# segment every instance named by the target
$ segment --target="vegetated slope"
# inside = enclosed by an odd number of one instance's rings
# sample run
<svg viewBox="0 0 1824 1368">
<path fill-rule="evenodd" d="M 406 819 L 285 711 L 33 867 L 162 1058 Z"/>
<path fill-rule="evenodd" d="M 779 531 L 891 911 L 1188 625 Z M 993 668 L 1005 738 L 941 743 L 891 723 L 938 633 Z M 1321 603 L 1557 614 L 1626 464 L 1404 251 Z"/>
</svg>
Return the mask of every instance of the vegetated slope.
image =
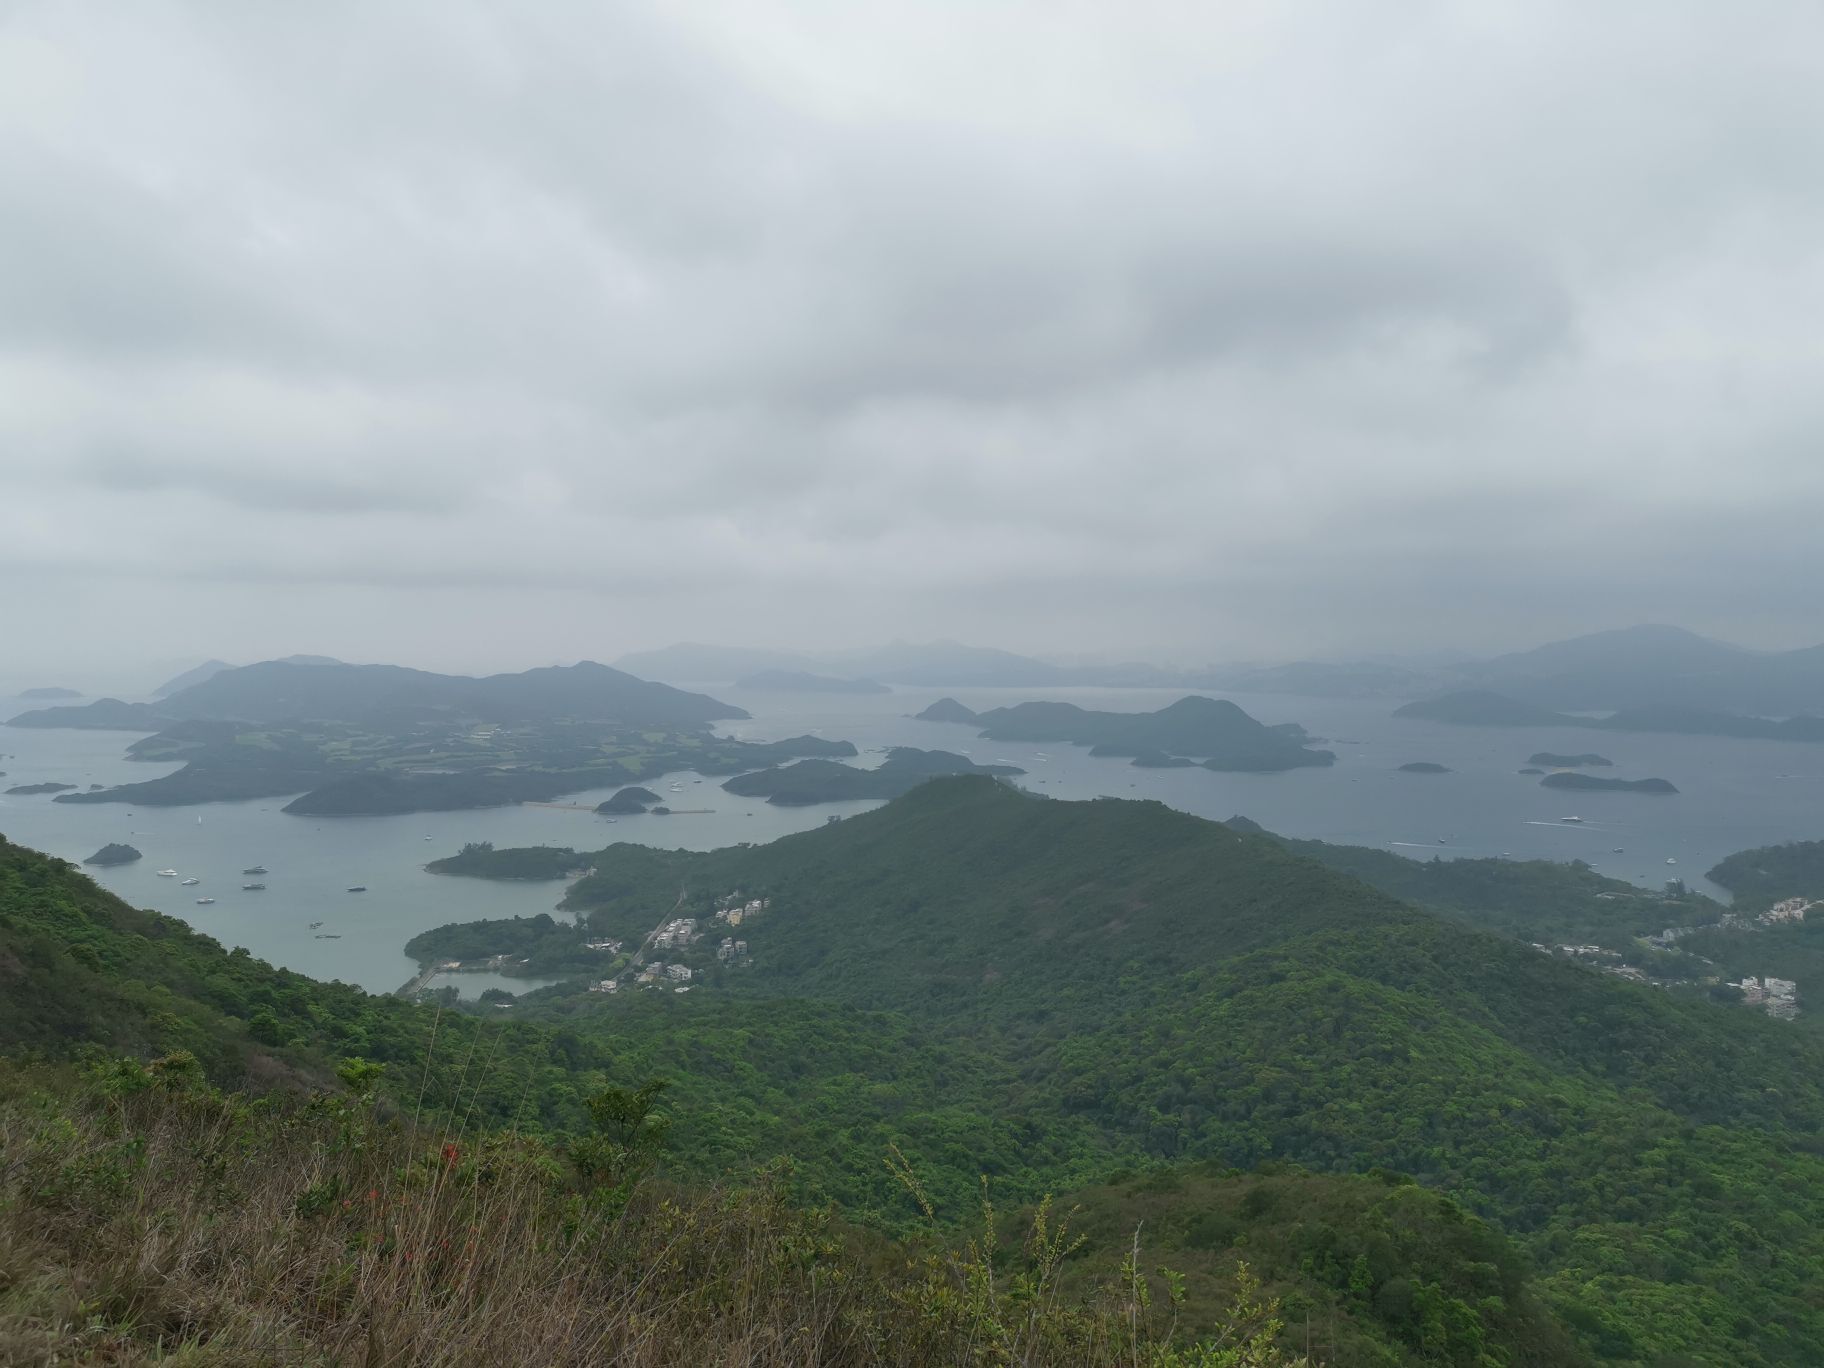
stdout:
<svg viewBox="0 0 1824 1368">
<path fill-rule="evenodd" d="M 978 1361 L 967 1355 L 1039 1364 L 1129 1363 L 1136 1351 L 1161 1368 L 1210 1362 L 1167 1342 L 1185 1330 L 1258 1339 L 1246 1361 L 1264 1368 L 1295 1361 L 1273 1346 L 1276 1330 L 1259 1308 L 1223 1314 L 1237 1261 L 1261 1263 L 1267 1291 L 1296 1308 L 1321 1307 L 1330 1341 L 1390 1366 L 1433 1362 L 1476 1346 L 1491 1362 L 1575 1365 L 1494 1235 L 1441 1205 L 1389 1219 L 1383 1199 L 1344 1179 L 1282 1173 L 1318 1221 L 1287 1224 L 1292 1204 L 1249 1195 L 1258 1178 L 1189 1176 L 1176 1207 L 1210 1219 L 1173 1235 L 1164 1249 L 1190 1266 L 1181 1322 L 1171 1278 L 1149 1261 L 1133 1278 L 1089 1276 L 1107 1266 L 1120 1197 L 1099 1193 L 1092 1206 L 1100 1224 L 1060 1296 L 1056 1216 L 995 1257 L 925 1244 L 916 1259 L 784 1202 L 789 1169 L 753 1176 L 812 1131 L 774 1123 L 772 1145 L 745 1151 L 742 1186 L 694 1190 L 628 1184 L 658 1154 L 623 1122 L 631 1094 L 600 1093 L 599 1057 L 575 1031 L 469 1019 L 275 971 L 176 922 L 126 907 L 60 861 L 0 843 L 0 1357 L 21 1362 L 106 1352 L 111 1362 L 136 1363 L 200 1342 L 224 1362 L 372 1355 L 412 1346 L 411 1362 L 694 1362 L 715 1344 L 747 1363 L 917 1363 Z M 943 1123 L 966 1110 L 937 1101 L 957 1072 L 983 1062 L 919 1039 L 902 1019 L 775 1001 L 723 1005 L 750 1013 L 738 1026 L 740 1065 L 765 1086 L 790 1090 L 795 1075 L 834 1057 L 828 1098 L 897 1077 L 914 1086 Z M 347 1095 L 300 1095 L 329 1081 L 325 1057 L 354 1051 L 387 1065 L 398 1112 Z M 699 1136 L 741 1129 L 713 1097 L 666 1110 Z M 877 1168 L 900 1132 L 895 1126 L 816 1137 L 867 1149 Z M 95 1059 L 87 1075 L 16 1067 L 21 1055 Z M 1030 1122 L 992 1122 L 1002 1144 L 1048 1152 Z M 674 1062 L 708 1057 L 715 1031 L 672 1034 Z M 219 1094 L 203 1076 L 282 1086 L 279 1099 Z M 1487 1255 L 1455 1274 L 1441 1273 L 1440 1251 Z M 95 1058 L 110 1051 L 154 1058 L 150 1068 Z M 770 1028 L 804 1014 L 816 1036 Z M 1122 1246 L 1154 1250 L 1144 1232 L 1127 1229 Z M 541 1121 L 584 1138 L 525 1134 Z M 639 1063 L 644 1046 L 616 1053 L 619 1068 Z M 1303 1337 L 1288 1323 L 1276 1336 L 1288 1351 Z M 359 1068 L 337 1071 L 364 1088 L 375 1082 Z"/>
<path fill-rule="evenodd" d="M 1286 848 L 1410 903 L 1460 916 L 1481 927 L 1532 942 L 1592 942 L 1646 957 L 1634 940 L 1673 924 L 1685 925 L 1718 920 L 1727 909 L 1702 894 L 1653 892 L 1600 874 L 1583 862 L 1470 858 L 1417 860 L 1379 848 L 1342 845 L 1276 835 L 1243 816 L 1225 823 L 1233 829 L 1267 836 Z"/>
<path fill-rule="evenodd" d="M 1824 1326 L 1807 1290 L 1824 1264 L 1824 1053 L 1781 1024 L 1617 982 L 1411 908 L 1260 838 L 1145 803 L 1053 803 L 966 778 L 934 781 L 884 809 L 762 847 L 700 854 L 611 847 L 571 892 L 571 904 L 600 903 L 593 931 L 643 934 L 684 888 L 691 903 L 739 889 L 771 900 L 765 915 L 740 929 L 752 946 L 752 969 L 728 972 L 685 1001 L 648 994 L 604 1014 L 580 998 L 541 1007 L 586 1032 L 595 1022 L 627 1057 L 675 1064 L 684 1088 L 718 1098 L 734 1121 L 751 1105 L 810 1135 L 806 1160 L 846 1202 L 885 1206 L 885 1189 L 835 1136 L 911 1132 L 914 1156 L 935 1160 L 946 1200 L 960 1202 L 975 1170 L 1005 1173 L 1031 1195 L 1033 1174 L 1110 1158 L 1213 1158 L 1244 1166 L 1275 1157 L 1342 1171 L 1386 1165 L 1456 1194 L 1521 1240 L 1543 1271 L 1545 1289 L 1590 1344 L 1622 1357 L 1689 1352 L 1741 1363 L 1805 1363 L 1824 1357 Z M 789 996 L 903 1020 L 911 1034 L 884 1094 L 859 1084 L 871 1066 L 844 1053 L 853 1037 L 878 1038 L 879 1020 L 791 1020 L 799 1002 L 751 1018 L 742 997 Z M 802 1045 L 791 1084 L 750 1071 L 749 1052 L 762 1034 Z M 711 1155 L 726 1137 L 698 1134 L 691 1143 Z"/>
<path fill-rule="evenodd" d="M 463 1072 L 464 1055 L 479 1038 L 477 1022 L 386 997 L 274 968 L 238 949 L 230 951 L 176 919 L 131 907 L 64 862 L 0 839 L 0 1055 L 62 1057 L 94 1049 L 148 1057 L 186 1050 L 219 1082 L 329 1078 L 331 1060 L 352 1054 L 392 1066 L 401 1097 L 409 1107 L 420 1087 L 441 1102 L 464 1095 L 482 1120 L 509 1120 L 517 1113 L 526 1124 L 574 1124 L 582 1117 L 573 1072 L 603 1067 L 607 1056 L 571 1037 L 556 1041 L 549 1032 L 516 1023 L 490 1030 L 486 1067 Z"/>
<path fill-rule="evenodd" d="M 1796 897 L 1824 902 L 1824 839 L 1758 848 L 1733 854 L 1710 869 L 1705 877 L 1730 891 L 1742 908 L 1760 909 L 1787 898 Z"/>
</svg>

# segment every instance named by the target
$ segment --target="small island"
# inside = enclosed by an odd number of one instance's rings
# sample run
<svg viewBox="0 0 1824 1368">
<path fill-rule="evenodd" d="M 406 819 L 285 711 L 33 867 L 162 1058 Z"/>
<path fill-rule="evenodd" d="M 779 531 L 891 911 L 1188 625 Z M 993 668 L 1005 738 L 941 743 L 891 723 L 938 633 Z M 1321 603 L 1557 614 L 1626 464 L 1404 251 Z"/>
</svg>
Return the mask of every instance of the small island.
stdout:
<svg viewBox="0 0 1824 1368">
<path fill-rule="evenodd" d="M 37 687 L 25 689 L 17 696 L 24 699 L 49 700 L 66 700 L 79 698 L 83 696 L 80 691 L 62 687 Z"/>
<path fill-rule="evenodd" d="M 82 862 L 86 865 L 101 866 L 115 866 L 129 863 L 142 859 L 142 853 L 130 845 L 118 843 L 109 843 Z"/>
<path fill-rule="evenodd" d="M 1573 755 L 1548 752 L 1538 752 L 1529 757 L 1529 765 L 1557 768 L 1602 767 L 1612 766 L 1614 762 L 1598 754 L 1590 753 Z"/>
<path fill-rule="evenodd" d="M 945 697 L 938 700 L 916 715 L 914 720 L 967 724 L 975 723 L 979 719 L 977 714 L 953 698 Z"/>
<path fill-rule="evenodd" d="M 872 679 L 852 679 L 823 676 L 807 672 L 778 669 L 768 669 L 755 672 L 737 680 L 734 687 L 759 691 L 876 695 L 891 693 L 891 688 Z"/>
<path fill-rule="evenodd" d="M 1523 775 L 1532 775 L 1543 774 L 1544 770 L 1536 766 L 1528 766 L 1520 769 L 1516 772 Z"/>
<path fill-rule="evenodd" d="M 1161 750 L 1149 748 L 1141 751 L 1130 761 L 1133 766 L 1147 768 L 1169 768 L 1196 767 L 1198 762 L 1185 757 L 1173 755 Z"/>
<path fill-rule="evenodd" d="M 965 757 L 946 752 L 899 747 L 890 751 L 886 760 L 876 769 L 868 770 L 826 760 L 812 759 L 738 776 L 721 785 L 725 790 L 740 796 L 764 797 L 774 805 L 793 806 L 835 801 L 895 798 L 934 777 L 963 774 L 1018 775 L 1026 772 L 1009 765 L 978 765 Z"/>
<path fill-rule="evenodd" d="M 660 802 L 660 796 L 645 787 L 630 786 L 621 789 L 595 808 L 595 812 L 604 815 L 633 815 L 645 813 L 650 807 Z"/>
<path fill-rule="evenodd" d="M 1408 762 L 1397 767 L 1400 772 L 1430 774 L 1444 774 L 1453 772 L 1449 767 L 1433 762 Z"/>
<path fill-rule="evenodd" d="M 5 790 L 6 794 L 19 796 L 60 793 L 73 790 L 78 786 L 68 783 L 44 782 L 14 786 Z"/>
<path fill-rule="evenodd" d="M 1335 764 L 1333 752 L 1309 748 L 1310 736 L 1296 723 L 1264 725 L 1232 702 L 1192 695 L 1150 713 L 1123 713 L 1089 710 L 1064 702 L 1027 702 L 978 714 L 974 720 L 988 740 L 1043 743 L 1062 742 L 1088 747 L 1092 756 L 1135 757 L 1148 750 L 1199 758 L 1202 767 L 1216 771 L 1267 772 Z"/>
<path fill-rule="evenodd" d="M 1594 776 L 1575 771 L 1561 771 L 1546 775 L 1540 782 L 1543 787 L 1584 791 L 1603 791 L 1632 792 L 1667 795 L 1678 793 L 1677 788 L 1664 778 L 1650 778 L 1638 780 L 1627 780 Z"/>
<path fill-rule="evenodd" d="M 473 842 L 464 845 L 457 855 L 434 860 L 424 867 L 428 872 L 512 881 L 546 881 L 566 878 L 587 868 L 589 861 L 570 848 L 542 846 L 515 848 L 498 852 L 491 842 Z"/>
</svg>

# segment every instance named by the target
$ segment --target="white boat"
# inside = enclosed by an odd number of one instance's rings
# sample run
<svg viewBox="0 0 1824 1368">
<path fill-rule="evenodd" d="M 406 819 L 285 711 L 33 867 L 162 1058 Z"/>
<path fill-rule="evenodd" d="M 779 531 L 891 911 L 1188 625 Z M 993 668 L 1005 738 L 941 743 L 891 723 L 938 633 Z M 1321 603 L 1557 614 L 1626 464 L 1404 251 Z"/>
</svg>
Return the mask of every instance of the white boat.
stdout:
<svg viewBox="0 0 1824 1368">
<path fill-rule="evenodd" d="M 181 886 L 194 886 L 200 883 L 200 879 L 196 877 L 192 877 L 181 880 Z"/>
<path fill-rule="evenodd" d="M 195 900 L 197 905 L 209 905 L 214 904 L 216 900 L 211 897 L 203 897 Z"/>
<path fill-rule="evenodd" d="M 1561 823 L 1570 824 L 1580 824 L 1585 820 L 1578 816 L 1572 815 L 1559 818 Z"/>
<path fill-rule="evenodd" d="M 1678 862 L 1676 858 L 1668 856 L 1665 862 L 1668 865 L 1676 865 Z"/>
<path fill-rule="evenodd" d="M 178 871 L 174 869 L 165 869 L 157 871 L 157 877 L 164 877 L 175 878 L 179 877 Z"/>
</svg>

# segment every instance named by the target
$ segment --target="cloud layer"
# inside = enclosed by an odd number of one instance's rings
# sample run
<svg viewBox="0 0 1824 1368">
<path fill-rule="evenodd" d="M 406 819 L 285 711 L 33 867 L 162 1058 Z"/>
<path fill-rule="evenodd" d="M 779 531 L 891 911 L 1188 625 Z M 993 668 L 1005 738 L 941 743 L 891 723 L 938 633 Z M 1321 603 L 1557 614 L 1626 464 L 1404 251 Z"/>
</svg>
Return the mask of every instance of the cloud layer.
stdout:
<svg viewBox="0 0 1824 1368">
<path fill-rule="evenodd" d="M 1824 287 L 1824 14 L 1788 4 L 1130 5 L 759 4 L 502 6 L 431 0 L 384 5 L 14 4 L 0 20 L 0 572 L 13 607 L 12 658 L 30 664 L 317 650 L 463 668 L 605 654 L 685 636 L 818 645 L 936 633 L 1069 653 L 1167 645 L 1190 660 L 1509 644 L 1600 625 L 1665 619 L 1768 645 L 1816 639 L 1815 586 L 1824 580 L 1824 348 L 1815 323 Z M 122 607 L 104 654 L 84 627 Z"/>
</svg>

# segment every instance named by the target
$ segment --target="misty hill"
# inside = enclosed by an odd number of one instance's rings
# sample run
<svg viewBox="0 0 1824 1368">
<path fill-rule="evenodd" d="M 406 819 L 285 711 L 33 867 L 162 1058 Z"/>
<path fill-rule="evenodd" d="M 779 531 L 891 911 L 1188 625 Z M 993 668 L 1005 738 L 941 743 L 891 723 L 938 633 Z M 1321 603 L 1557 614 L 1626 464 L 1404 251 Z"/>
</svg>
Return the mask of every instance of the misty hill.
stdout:
<svg viewBox="0 0 1824 1368">
<path fill-rule="evenodd" d="M 1031 702 L 991 710 L 975 717 L 984 737 L 998 741 L 1059 742 L 1090 746 L 1093 755 L 1139 756 L 1146 751 L 1201 758 L 1206 768 L 1237 771 L 1267 771 L 1334 764 L 1333 753 L 1306 748 L 1303 730 L 1294 726 L 1265 727 L 1232 702 L 1192 696 L 1150 713 L 1119 713 L 1087 710 L 1069 703 Z"/>
<path fill-rule="evenodd" d="M 895 798 L 934 777 L 967 774 L 1002 776 L 1020 775 L 1026 771 L 1010 765 L 978 764 L 962 756 L 942 751 L 895 747 L 879 767 L 869 770 L 820 759 L 805 759 L 789 765 L 737 776 L 723 783 L 723 789 L 741 796 L 764 796 L 768 802 L 779 805 L 801 805 L 842 800 Z"/>
<path fill-rule="evenodd" d="M 160 709 L 180 718 L 222 718 L 262 722 L 311 719 L 356 720 L 455 712 L 497 723 L 560 717 L 684 726 L 749 715 L 745 711 L 703 696 L 644 680 L 593 662 L 475 678 L 443 675 L 390 665 L 321 665 L 271 661 L 221 672 L 166 699 Z"/>
<path fill-rule="evenodd" d="M 44 700 L 65 700 L 83 697 L 80 691 L 63 687 L 47 686 L 23 689 L 18 696 L 25 699 Z"/>
<path fill-rule="evenodd" d="M 85 705 L 62 705 L 28 711 L 7 720 L 6 725 L 33 728 L 63 728 L 93 730 L 157 731 L 173 722 L 176 718 L 154 706 L 142 703 L 128 703 L 112 698 L 103 698 Z"/>
<path fill-rule="evenodd" d="M 234 667 L 227 662 L 216 659 L 212 659 L 170 678 L 150 692 L 153 699 L 160 699 L 205 681 L 217 674 Z"/>
<path fill-rule="evenodd" d="M 1510 726 L 1575 725 L 1574 720 L 1553 711 L 1527 704 L 1489 690 L 1466 690 L 1452 693 L 1436 699 L 1413 702 L 1395 709 L 1393 716 L 1475 725 Z"/>
<path fill-rule="evenodd" d="M 916 715 L 916 720 L 972 724 L 978 722 L 978 715 L 953 698 L 945 697 L 934 702 Z"/>
<path fill-rule="evenodd" d="M 1570 754 L 1562 754 L 1541 751 L 1529 757 L 1529 764 L 1537 766 L 1546 766 L 1562 768 L 1594 767 L 1603 767 L 1612 766 L 1612 761 L 1600 755 L 1592 753 Z"/>
<path fill-rule="evenodd" d="M 1780 718 L 1817 709 L 1824 694 L 1824 646 L 1781 652 L 1757 651 L 1706 638 L 1674 626 L 1647 625 L 1592 634 L 1489 660 L 1464 669 L 1465 676 L 1491 689 L 1543 707 L 1580 711 L 1662 706 Z"/>
<path fill-rule="evenodd" d="M 754 672 L 736 681 L 736 687 L 759 691 L 850 694 L 883 694 L 892 692 L 889 687 L 871 679 L 839 678 L 802 671 L 767 669 Z"/>
</svg>

